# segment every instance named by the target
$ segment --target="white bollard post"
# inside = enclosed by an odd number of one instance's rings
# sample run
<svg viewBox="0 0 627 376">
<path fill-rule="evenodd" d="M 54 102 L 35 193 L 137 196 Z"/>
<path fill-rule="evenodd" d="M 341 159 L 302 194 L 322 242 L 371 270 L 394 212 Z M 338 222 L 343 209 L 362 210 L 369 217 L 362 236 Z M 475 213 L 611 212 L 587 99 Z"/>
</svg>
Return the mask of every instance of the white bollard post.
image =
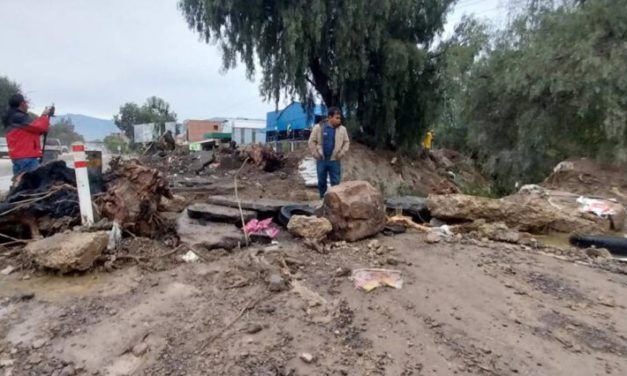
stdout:
<svg viewBox="0 0 627 376">
<path fill-rule="evenodd" d="M 84 143 L 79 142 L 72 143 L 72 148 L 78 193 L 82 224 L 85 226 L 90 226 L 94 224 L 94 220 L 89 181 L 87 166 L 87 162 Z"/>
</svg>

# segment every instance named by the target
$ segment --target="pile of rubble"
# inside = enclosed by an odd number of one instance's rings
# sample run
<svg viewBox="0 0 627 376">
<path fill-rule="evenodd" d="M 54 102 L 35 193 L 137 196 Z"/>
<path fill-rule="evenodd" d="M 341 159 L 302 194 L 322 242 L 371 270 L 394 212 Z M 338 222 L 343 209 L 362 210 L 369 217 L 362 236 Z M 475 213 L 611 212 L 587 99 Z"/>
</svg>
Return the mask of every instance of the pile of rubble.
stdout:
<svg viewBox="0 0 627 376">
<path fill-rule="evenodd" d="M 80 227 L 80 211 L 74 171 L 66 166 L 64 161 L 52 162 L 24 175 L 1 204 L 0 223 L 0 233 L 13 244 L 26 243 L 26 253 L 36 265 L 65 272 L 73 270 L 87 270 L 109 244 L 113 227 L 135 237 L 162 238 L 168 234 L 167 222 L 162 216 L 160 209 L 162 199 L 173 199 L 168 182 L 160 171 L 144 166 L 136 160 L 113 159 L 110 171 L 104 176 L 103 193 L 97 193 L 92 197 L 96 224 L 87 228 Z"/>
<path fill-rule="evenodd" d="M 610 200 L 592 199 L 536 186 L 526 186 L 517 194 L 499 199 L 472 196 L 455 193 L 434 195 L 424 198 L 407 196 L 384 199 L 381 193 L 366 181 L 349 181 L 329 189 L 320 207 L 314 208 L 287 201 L 263 199 L 248 200 L 230 196 L 234 185 L 199 177 L 179 179 L 170 182 L 160 170 L 148 167 L 137 160 L 114 159 L 111 164 L 111 171 L 105 176 L 103 193 L 94 200 L 100 223 L 91 229 L 74 228 L 74 232 L 66 232 L 79 222 L 78 201 L 72 171 L 61 162 L 46 165 L 29 175 L 14 189 L 2 205 L 4 223 L 19 222 L 30 228 L 32 238 L 47 236 L 44 240 L 28 244 L 26 253 L 39 266 L 64 271 L 89 269 L 104 251 L 114 249 L 119 243 L 120 231 L 136 237 L 165 240 L 172 249 L 182 245 L 196 257 L 202 257 L 203 252 L 218 249 L 231 250 L 245 247 L 255 243 L 268 244 L 275 242 L 281 231 L 277 225 L 283 225 L 291 235 L 304 239 L 306 246 L 323 253 L 331 241 L 353 242 L 380 234 L 392 235 L 412 229 L 427 234 L 426 241 L 433 242 L 465 234 L 501 242 L 524 243 L 531 241 L 532 235 L 555 232 L 589 234 L 603 234 L 624 229 L 626 213 L 623 205 Z M 254 146 L 242 149 L 225 149 L 222 154 L 249 160 L 261 169 L 271 169 L 280 164 L 283 157 L 264 148 Z M 189 193 L 201 188 L 203 195 L 182 197 L 172 193 Z M 1 233 L 20 234 L 4 228 Z"/>
<path fill-rule="evenodd" d="M 178 148 L 170 152 L 161 151 L 141 156 L 141 162 L 146 165 L 161 169 L 166 175 L 197 176 L 209 175 L 218 171 L 234 170 L 240 168 L 246 159 L 250 160 L 251 164 L 266 172 L 273 172 L 283 168 L 287 159 L 283 153 L 276 152 L 264 145 L 254 144 L 240 148 L 232 142 L 215 145 L 208 150 L 203 150 L 195 152 Z"/>
</svg>

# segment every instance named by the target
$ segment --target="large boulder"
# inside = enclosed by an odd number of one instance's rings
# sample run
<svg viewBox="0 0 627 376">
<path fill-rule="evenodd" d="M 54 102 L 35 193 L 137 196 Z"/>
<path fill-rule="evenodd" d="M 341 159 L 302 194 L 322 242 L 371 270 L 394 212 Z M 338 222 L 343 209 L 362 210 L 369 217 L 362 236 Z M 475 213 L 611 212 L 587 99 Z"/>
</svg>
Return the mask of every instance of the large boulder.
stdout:
<svg viewBox="0 0 627 376">
<path fill-rule="evenodd" d="M 89 269 L 106 248 L 108 241 L 108 233 L 103 231 L 99 232 L 85 233 L 75 232 L 59 233 L 53 236 L 29 243 L 24 249 L 25 253 L 39 266 L 60 271 L 60 272 L 65 273 L 73 271 L 84 271 Z"/>
<path fill-rule="evenodd" d="M 330 188 L 324 198 L 322 210 L 323 216 L 331 222 L 333 228 L 332 237 L 348 241 L 355 241 L 375 235 L 384 229 L 386 222 L 386 213 L 384 201 L 381 193 L 366 181 L 350 181 Z"/>
<path fill-rule="evenodd" d="M 575 232 L 590 233 L 607 232 L 611 230 L 610 221 L 590 213 L 584 213 L 580 211 L 580 206 L 576 202 L 576 196 L 570 196 L 566 198 L 550 192 L 542 192 L 544 193 L 518 194 L 501 199 L 494 199 L 460 194 L 438 195 L 428 196 L 427 205 L 433 217 L 447 221 L 474 221 L 482 218 L 487 222 L 503 222 L 510 228 L 532 233 L 541 233 L 552 231 L 568 233 Z M 616 210 L 623 214 L 613 219 L 615 225 L 623 225 L 625 208 L 618 204 Z"/>
<path fill-rule="evenodd" d="M 321 217 L 298 215 L 293 215 L 290 219 L 286 229 L 293 235 L 308 239 L 321 239 L 327 236 L 333 229 L 331 224 L 328 219 Z"/>
</svg>

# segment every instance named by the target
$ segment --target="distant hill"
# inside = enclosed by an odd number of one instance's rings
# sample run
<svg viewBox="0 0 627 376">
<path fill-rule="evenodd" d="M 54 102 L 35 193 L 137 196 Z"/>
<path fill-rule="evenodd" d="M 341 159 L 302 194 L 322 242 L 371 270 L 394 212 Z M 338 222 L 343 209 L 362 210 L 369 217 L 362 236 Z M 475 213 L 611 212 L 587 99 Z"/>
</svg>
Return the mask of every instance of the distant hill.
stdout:
<svg viewBox="0 0 627 376">
<path fill-rule="evenodd" d="M 98 140 L 102 141 L 105 137 L 111 134 L 121 132 L 112 120 L 107 120 L 88 116 L 79 114 L 59 114 L 52 119 L 52 124 L 55 124 L 63 118 L 68 118 L 71 120 L 75 127 L 76 132 L 83 136 L 86 141 L 94 141 Z"/>
</svg>

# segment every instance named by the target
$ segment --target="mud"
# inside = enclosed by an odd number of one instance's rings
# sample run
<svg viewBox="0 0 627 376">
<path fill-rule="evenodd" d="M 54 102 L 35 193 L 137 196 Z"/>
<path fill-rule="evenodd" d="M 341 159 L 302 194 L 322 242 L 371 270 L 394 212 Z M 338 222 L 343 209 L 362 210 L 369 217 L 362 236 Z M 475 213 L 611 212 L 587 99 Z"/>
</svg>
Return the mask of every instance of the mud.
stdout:
<svg viewBox="0 0 627 376">
<path fill-rule="evenodd" d="M 152 268 L 149 258 L 117 264 L 118 270 L 63 277 L 39 274 L 27 269 L 0 277 L 0 359 L 5 365 L 0 371 L 15 375 L 144 375 L 450 375 L 454 374 L 501 375 L 566 375 L 623 374 L 627 368 L 626 269 L 617 264 L 613 273 L 590 261 L 559 256 L 517 245 L 465 240 L 427 244 L 423 235 L 410 232 L 392 237 L 378 236 L 379 248 L 368 248 L 369 240 L 352 244 L 332 243 L 327 255 L 312 252 L 282 233 L 279 247 L 258 247 L 226 253 L 218 251 L 199 251 L 201 262 L 186 264 L 177 253 L 160 260 L 160 268 Z M 401 290 L 379 288 L 368 294 L 358 290 L 341 270 L 362 267 L 382 267 L 393 257 L 405 283 Z M 281 273 L 293 286 L 284 292 L 269 292 L 266 280 L 269 273 Z M 137 251 L 143 255 L 160 254 L 160 249 Z M 312 362 L 302 360 L 302 353 L 312 354 Z M 136 242 L 128 247 L 151 247 Z M 4 258 L 2 264 L 11 263 L 13 258 Z"/>
</svg>

